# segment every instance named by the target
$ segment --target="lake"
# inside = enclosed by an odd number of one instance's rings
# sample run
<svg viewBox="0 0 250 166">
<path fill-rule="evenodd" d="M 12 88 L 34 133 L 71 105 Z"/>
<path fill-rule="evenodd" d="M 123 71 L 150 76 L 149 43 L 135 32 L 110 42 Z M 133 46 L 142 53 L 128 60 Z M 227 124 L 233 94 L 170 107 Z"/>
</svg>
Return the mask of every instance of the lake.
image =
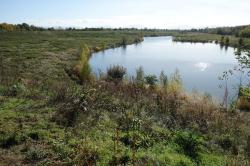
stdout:
<svg viewBox="0 0 250 166">
<path fill-rule="evenodd" d="M 225 82 L 218 79 L 224 71 L 231 69 L 238 63 L 234 55 L 235 49 L 230 47 L 226 48 L 222 48 L 214 43 L 188 43 L 174 42 L 171 37 L 145 37 L 143 42 L 139 44 L 127 45 L 129 46 L 109 49 L 102 52 L 94 53 L 89 62 L 93 71 L 97 74 L 99 70 L 106 73 L 108 67 L 112 65 L 121 65 L 127 69 L 127 74 L 131 76 L 135 74 L 137 69 L 142 66 L 146 74 L 154 74 L 158 76 L 162 70 L 169 76 L 178 68 L 182 78 L 183 85 L 187 91 L 192 91 L 207 92 L 217 99 L 221 100 L 224 96 L 225 88 L 219 88 L 220 85 L 224 86 Z M 228 83 L 229 89 L 231 89 L 239 83 L 237 76 L 229 78 Z M 231 97 L 235 97 L 235 91 L 231 90 L 229 92 Z"/>
</svg>

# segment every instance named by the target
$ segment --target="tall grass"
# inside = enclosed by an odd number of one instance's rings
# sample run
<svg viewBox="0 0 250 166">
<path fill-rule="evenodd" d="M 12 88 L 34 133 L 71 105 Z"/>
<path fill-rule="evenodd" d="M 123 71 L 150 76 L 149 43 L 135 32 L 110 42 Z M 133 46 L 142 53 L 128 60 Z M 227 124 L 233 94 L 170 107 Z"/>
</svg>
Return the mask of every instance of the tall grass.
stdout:
<svg viewBox="0 0 250 166">
<path fill-rule="evenodd" d="M 183 91 L 182 82 L 182 80 L 178 69 L 176 69 L 176 71 L 171 75 L 168 87 L 168 91 L 169 90 L 173 92 L 178 93 L 182 91 Z"/>
<path fill-rule="evenodd" d="M 135 80 L 138 85 L 143 86 L 144 84 L 144 75 L 145 77 L 144 71 L 142 66 L 141 66 L 137 69 L 136 70 L 136 76 Z"/>
<path fill-rule="evenodd" d="M 84 46 L 81 46 L 80 51 L 80 58 L 77 65 L 76 65 L 75 69 L 77 70 L 79 78 L 80 79 L 82 83 L 88 81 L 90 81 L 92 77 L 91 76 L 91 68 L 88 62 L 89 58 L 91 53 L 90 50 L 86 44 L 82 45 Z"/>
</svg>

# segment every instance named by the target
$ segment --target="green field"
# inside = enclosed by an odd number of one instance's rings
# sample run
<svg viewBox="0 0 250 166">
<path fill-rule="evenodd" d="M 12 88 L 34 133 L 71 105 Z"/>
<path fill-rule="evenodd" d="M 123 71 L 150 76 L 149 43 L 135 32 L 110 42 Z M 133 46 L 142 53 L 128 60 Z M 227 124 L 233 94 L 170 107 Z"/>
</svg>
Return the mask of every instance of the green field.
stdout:
<svg viewBox="0 0 250 166">
<path fill-rule="evenodd" d="M 250 115 L 246 112 L 238 112 L 234 110 L 226 111 L 211 100 L 209 96 L 196 94 L 188 95 L 183 91 L 180 84 L 173 78 L 168 86 L 149 86 L 128 80 L 118 81 L 105 79 L 97 80 L 93 78 L 87 82 L 79 84 L 70 77 L 67 71 L 72 69 L 78 63 L 80 55 L 80 49 L 82 45 L 87 45 L 91 52 L 100 51 L 105 49 L 134 43 L 143 36 L 173 35 L 179 37 L 186 38 L 190 37 L 204 41 L 220 39 L 219 35 L 190 34 L 181 34 L 176 32 L 162 31 L 142 31 L 138 30 L 130 31 L 121 30 L 117 31 L 74 31 L 0 32 L 0 77 L 0 165 L 164 165 L 183 166 L 202 165 L 209 166 L 240 165 L 245 166 L 249 165 L 250 150 Z M 231 37 L 231 42 L 236 42 L 237 38 Z"/>
</svg>

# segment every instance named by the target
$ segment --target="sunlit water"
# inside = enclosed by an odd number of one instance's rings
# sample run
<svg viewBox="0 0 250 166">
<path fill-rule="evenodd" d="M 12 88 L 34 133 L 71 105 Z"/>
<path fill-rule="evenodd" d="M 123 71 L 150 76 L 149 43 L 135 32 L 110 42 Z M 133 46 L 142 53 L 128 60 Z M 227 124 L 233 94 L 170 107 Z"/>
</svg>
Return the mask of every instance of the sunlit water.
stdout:
<svg viewBox="0 0 250 166">
<path fill-rule="evenodd" d="M 162 70 L 169 76 L 177 69 L 179 70 L 182 78 L 183 85 L 187 91 L 198 91 L 202 93 L 207 92 L 218 99 L 222 100 L 226 88 L 221 88 L 220 85 L 225 86 L 225 82 L 218 79 L 224 71 L 231 69 L 237 64 L 234 54 L 235 50 L 230 47 L 226 49 L 219 46 L 213 43 L 209 43 L 205 44 L 197 43 L 196 44 L 188 43 L 173 42 L 171 37 L 146 37 L 143 43 L 126 46 L 107 50 L 93 54 L 90 60 L 90 64 L 94 72 L 98 74 L 98 71 L 106 72 L 107 68 L 113 65 L 121 65 L 127 69 L 127 74 L 131 76 L 135 74 L 136 69 L 142 66 L 146 74 L 154 74 L 159 75 Z M 235 91 L 231 90 L 234 86 L 235 88 L 239 82 L 239 77 L 235 75 L 228 80 L 229 94 L 231 97 L 235 96 Z"/>
</svg>

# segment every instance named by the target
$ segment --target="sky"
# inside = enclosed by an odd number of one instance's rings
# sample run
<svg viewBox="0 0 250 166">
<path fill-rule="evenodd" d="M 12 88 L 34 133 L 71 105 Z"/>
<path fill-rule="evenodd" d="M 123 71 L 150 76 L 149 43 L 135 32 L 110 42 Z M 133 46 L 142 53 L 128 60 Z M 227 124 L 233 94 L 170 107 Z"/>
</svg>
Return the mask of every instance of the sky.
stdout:
<svg viewBox="0 0 250 166">
<path fill-rule="evenodd" d="M 16 24 L 25 22 L 33 25 L 47 27 L 75 27 L 79 28 L 90 27 L 104 27 L 115 28 L 120 27 L 153 28 L 182 29 L 227 26 L 243 25 L 250 24 L 250 0 L 0 0 L 0 22 L 4 22 Z"/>
</svg>

